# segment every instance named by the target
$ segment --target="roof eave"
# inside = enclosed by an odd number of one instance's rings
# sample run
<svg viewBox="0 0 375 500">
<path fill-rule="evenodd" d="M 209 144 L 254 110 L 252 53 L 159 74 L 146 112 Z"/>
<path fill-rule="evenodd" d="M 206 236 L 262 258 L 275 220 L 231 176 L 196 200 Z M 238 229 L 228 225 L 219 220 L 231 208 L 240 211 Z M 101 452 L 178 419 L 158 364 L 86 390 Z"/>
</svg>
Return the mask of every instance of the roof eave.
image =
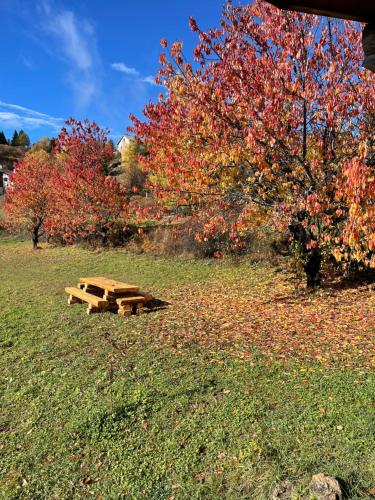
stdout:
<svg viewBox="0 0 375 500">
<path fill-rule="evenodd" d="M 357 0 L 354 2 L 351 0 L 294 0 L 266 0 L 270 3 L 282 9 L 303 12 L 311 14 L 322 15 L 330 17 L 334 17 L 362 22 L 372 22 L 375 18 L 375 2 L 372 0 Z"/>
</svg>

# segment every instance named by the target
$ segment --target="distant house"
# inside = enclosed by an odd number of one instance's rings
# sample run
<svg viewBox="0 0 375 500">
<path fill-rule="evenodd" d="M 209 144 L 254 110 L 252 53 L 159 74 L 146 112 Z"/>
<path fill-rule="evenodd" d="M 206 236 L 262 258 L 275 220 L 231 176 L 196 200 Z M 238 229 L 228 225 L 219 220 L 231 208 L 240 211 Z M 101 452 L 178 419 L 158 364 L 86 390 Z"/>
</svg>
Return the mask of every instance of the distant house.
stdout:
<svg viewBox="0 0 375 500">
<path fill-rule="evenodd" d="M 6 190 L 9 186 L 10 185 L 10 181 L 9 174 L 11 173 L 10 171 L 5 169 L 0 165 L 0 196 L 4 194 Z"/>
<path fill-rule="evenodd" d="M 116 148 L 121 154 L 121 156 L 133 139 L 133 137 L 128 135 L 124 134 L 118 142 Z"/>
<path fill-rule="evenodd" d="M 125 153 L 130 146 L 136 140 L 132 136 L 124 134 L 119 141 L 116 148 L 117 150 L 121 155 L 121 167 L 125 169 L 126 163 L 126 157 Z"/>
</svg>

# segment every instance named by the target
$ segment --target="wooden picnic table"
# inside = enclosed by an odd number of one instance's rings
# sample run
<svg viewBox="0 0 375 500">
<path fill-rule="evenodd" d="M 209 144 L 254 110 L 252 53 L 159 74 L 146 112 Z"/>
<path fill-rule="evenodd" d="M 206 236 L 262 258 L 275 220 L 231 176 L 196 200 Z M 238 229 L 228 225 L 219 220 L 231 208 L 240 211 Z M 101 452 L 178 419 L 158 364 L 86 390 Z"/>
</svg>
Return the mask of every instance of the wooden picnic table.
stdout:
<svg viewBox="0 0 375 500">
<path fill-rule="evenodd" d="M 126 283 L 106 278 L 107 277 L 86 277 L 79 280 L 80 284 L 88 287 L 92 286 L 104 290 L 104 293 L 111 294 L 119 294 L 132 292 L 137 293 L 139 292 L 139 287 Z"/>
<path fill-rule="evenodd" d="M 78 302 L 88 302 L 88 306 L 87 313 L 111 310 L 117 311 L 118 315 L 127 316 L 139 313 L 142 308 L 146 298 L 141 294 L 138 286 L 118 281 L 104 277 L 85 277 L 79 279 L 78 288 L 71 287 L 67 287 L 66 291 L 69 295 L 68 305 Z"/>
</svg>

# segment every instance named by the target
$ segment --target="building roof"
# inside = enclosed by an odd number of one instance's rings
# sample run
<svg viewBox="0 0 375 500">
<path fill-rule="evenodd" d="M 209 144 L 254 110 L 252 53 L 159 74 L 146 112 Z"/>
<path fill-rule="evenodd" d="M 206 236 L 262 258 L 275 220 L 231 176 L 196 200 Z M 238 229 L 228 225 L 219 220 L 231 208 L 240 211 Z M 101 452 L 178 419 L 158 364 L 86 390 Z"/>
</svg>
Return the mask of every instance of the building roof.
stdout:
<svg viewBox="0 0 375 500">
<path fill-rule="evenodd" d="M 127 134 L 123 134 L 117 143 L 117 147 L 119 145 L 121 141 L 125 138 L 129 140 L 133 139 L 133 137 Z"/>
<path fill-rule="evenodd" d="M 364 22 L 368 22 L 375 21 L 375 0 L 267 0 L 272 4 L 283 9 L 292 10 L 314 14 L 322 15 L 347 19 Z"/>
</svg>

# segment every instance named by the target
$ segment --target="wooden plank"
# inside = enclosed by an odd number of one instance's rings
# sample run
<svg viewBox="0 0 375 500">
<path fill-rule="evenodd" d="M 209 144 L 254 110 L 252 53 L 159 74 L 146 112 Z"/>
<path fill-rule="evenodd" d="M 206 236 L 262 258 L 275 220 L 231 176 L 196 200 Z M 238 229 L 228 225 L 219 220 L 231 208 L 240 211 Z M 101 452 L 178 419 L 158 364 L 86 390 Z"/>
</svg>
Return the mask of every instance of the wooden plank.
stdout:
<svg viewBox="0 0 375 500">
<path fill-rule="evenodd" d="M 76 287 L 86 292 L 90 293 L 94 291 L 102 291 L 100 288 L 92 286 L 88 284 L 82 283 L 78 283 Z"/>
<path fill-rule="evenodd" d="M 117 304 L 121 306 L 135 304 L 142 304 L 145 302 L 145 298 L 142 296 L 135 296 L 133 297 L 127 297 L 117 298 L 116 300 Z"/>
<path fill-rule="evenodd" d="M 94 295 L 92 295 L 80 289 L 73 287 L 66 287 L 65 290 L 69 295 L 77 298 L 82 300 L 83 301 L 88 303 L 96 308 L 106 308 L 108 305 L 108 301 Z"/>
<path fill-rule="evenodd" d="M 103 298 L 107 300 L 111 303 L 116 303 L 117 299 L 123 299 L 132 298 L 136 296 L 140 296 L 142 295 L 136 292 L 128 292 L 114 293 L 106 291 L 105 291 L 103 295 Z"/>
<path fill-rule="evenodd" d="M 84 284 L 83 291 L 84 291 L 88 293 L 99 297 L 103 297 L 105 299 L 107 299 L 108 298 L 104 297 L 103 296 L 103 291 L 101 288 L 86 284 L 85 286 Z"/>
<path fill-rule="evenodd" d="M 134 285 L 110 279 L 103 277 L 86 277 L 84 278 L 80 278 L 80 283 L 96 286 L 113 293 L 130 292 L 138 293 L 139 287 Z"/>
</svg>

